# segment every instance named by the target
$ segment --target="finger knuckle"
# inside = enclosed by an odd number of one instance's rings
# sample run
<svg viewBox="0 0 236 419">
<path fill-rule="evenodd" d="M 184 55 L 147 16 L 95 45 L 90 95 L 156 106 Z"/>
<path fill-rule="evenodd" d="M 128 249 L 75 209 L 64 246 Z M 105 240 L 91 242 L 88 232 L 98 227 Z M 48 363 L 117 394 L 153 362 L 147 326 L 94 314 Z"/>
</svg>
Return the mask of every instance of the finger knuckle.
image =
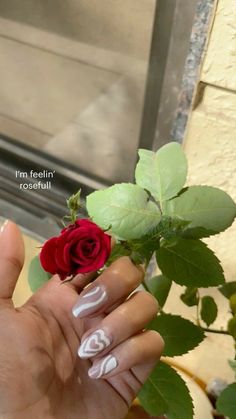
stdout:
<svg viewBox="0 0 236 419">
<path fill-rule="evenodd" d="M 9 256 L 5 258 L 5 263 L 9 265 L 9 267 L 15 271 L 21 271 L 23 266 L 23 263 L 17 258 L 13 256 Z"/>
</svg>

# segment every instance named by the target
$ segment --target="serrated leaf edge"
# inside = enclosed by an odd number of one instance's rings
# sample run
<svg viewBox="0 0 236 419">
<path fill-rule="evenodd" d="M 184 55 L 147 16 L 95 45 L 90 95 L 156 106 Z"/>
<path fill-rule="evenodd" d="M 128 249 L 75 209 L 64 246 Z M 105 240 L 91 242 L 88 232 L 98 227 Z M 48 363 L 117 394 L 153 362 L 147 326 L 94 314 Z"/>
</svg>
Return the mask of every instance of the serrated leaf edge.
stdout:
<svg viewBox="0 0 236 419">
<path fill-rule="evenodd" d="M 201 330 L 203 334 L 203 337 L 201 341 L 191 349 L 190 349 L 185 352 L 181 354 L 176 355 L 164 355 L 165 357 L 172 358 L 176 356 L 180 356 L 185 355 L 189 353 L 199 346 L 203 341 L 206 337 L 206 336 L 203 329 L 199 326 L 194 323 L 190 320 L 183 317 L 179 315 L 170 313 L 163 313 L 157 316 L 166 315 L 171 316 L 176 318 L 176 317 L 180 318 L 189 322 L 193 325 L 199 328 L 199 330 Z M 176 336 L 178 336 L 177 334 Z"/>
<path fill-rule="evenodd" d="M 192 410 L 192 414 L 194 415 L 194 406 L 193 399 L 192 397 L 188 386 L 184 379 L 182 378 L 178 372 L 177 370 L 176 372 L 177 367 L 173 367 L 170 363 L 161 358 L 161 360 L 160 362 L 166 365 L 173 370 L 182 382 L 183 383 L 188 395 L 189 396 Z M 164 400 L 164 402 L 168 407 L 168 403 L 159 389 L 154 384 L 150 377 L 148 377 L 147 381 L 150 381 L 154 388 L 157 388 L 157 392 L 161 395 L 162 400 Z M 168 382 L 168 380 L 160 377 L 159 381 L 162 382 Z M 163 414 L 167 414 L 168 416 L 168 410 L 167 412 L 163 412 Z M 194 417 L 192 415 L 192 417 L 191 419 Z"/>
</svg>

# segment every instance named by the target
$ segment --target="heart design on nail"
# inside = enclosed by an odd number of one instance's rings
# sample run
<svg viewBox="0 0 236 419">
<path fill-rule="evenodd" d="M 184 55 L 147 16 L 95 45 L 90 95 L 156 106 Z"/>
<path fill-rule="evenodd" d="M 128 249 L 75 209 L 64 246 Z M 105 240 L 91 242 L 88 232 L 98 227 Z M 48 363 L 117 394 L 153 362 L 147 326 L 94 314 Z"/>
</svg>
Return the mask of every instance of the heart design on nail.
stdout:
<svg viewBox="0 0 236 419">
<path fill-rule="evenodd" d="M 78 353 L 80 357 L 86 357 L 86 358 L 94 355 L 100 352 L 104 349 L 110 345 L 111 341 L 106 335 L 104 331 L 100 329 L 96 331 L 83 342 L 80 348 Z"/>
<path fill-rule="evenodd" d="M 87 349 L 98 351 L 96 350 L 100 350 L 102 349 L 104 345 L 103 340 L 102 342 L 98 336 L 94 336 L 93 339 L 92 337 L 89 343 L 89 349 L 87 344 L 85 347 L 85 351 Z"/>
</svg>

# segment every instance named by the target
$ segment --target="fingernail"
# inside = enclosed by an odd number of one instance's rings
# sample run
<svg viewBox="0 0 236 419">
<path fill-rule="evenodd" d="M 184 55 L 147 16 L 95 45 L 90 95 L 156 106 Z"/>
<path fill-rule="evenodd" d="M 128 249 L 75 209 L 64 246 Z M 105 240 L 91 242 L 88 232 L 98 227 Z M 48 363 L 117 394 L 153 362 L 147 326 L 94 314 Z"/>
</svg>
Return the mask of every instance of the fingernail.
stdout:
<svg viewBox="0 0 236 419">
<path fill-rule="evenodd" d="M 79 298 L 77 302 L 74 306 L 72 310 L 74 317 L 78 317 L 83 318 L 81 317 L 87 316 L 95 312 L 100 308 L 101 308 L 107 299 L 107 295 L 106 291 L 104 287 L 98 286 L 96 287 L 89 290 L 89 291 Z"/>
<path fill-rule="evenodd" d="M 86 338 L 81 345 L 78 351 L 78 354 L 80 358 L 90 358 L 96 355 L 102 351 L 110 345 L 112 341 L 110 337 L 107 336 L 103 329 L 98 329 L 91 335 Z"/>
<path fill-rule="evenodd" d="M 2 234 L 5 229 L 9 221 L 10 220 L 5 220 L 5 221 L 1 227 L 0 232 L 0 234 L 1 232 Z"/>
<path fill-rule="evenodd" d="M 93 366 L 88 370 L 88 374 L 90 378 L 95 379 L 96 379 L 100 378 L 114 370 L 118 366 L 118 362 L 114 355 L 108 355 L 103 359 L 99 361 Z"/>
</svg>

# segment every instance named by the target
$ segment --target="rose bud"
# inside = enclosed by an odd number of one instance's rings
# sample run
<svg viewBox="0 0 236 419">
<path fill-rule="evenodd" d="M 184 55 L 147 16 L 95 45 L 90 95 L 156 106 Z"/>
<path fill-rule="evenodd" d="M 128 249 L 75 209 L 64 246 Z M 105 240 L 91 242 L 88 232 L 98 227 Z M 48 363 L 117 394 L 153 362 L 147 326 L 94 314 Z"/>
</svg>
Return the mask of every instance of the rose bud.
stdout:
<svg viewBox="0 0 236 419">
<path fill-rule="evenodd" d="M 59 236 L 50 238 L 42 247 L 40 255 L 40 261 L 44 270 L 52 274 L 58 274 L 62 280 L 69 276 L 73 276 L 79 273 L 86 273 L 96 271 L 104 266 L 111 252 L 111 237 L 93 222 L 87 219 L 80 219 L 62 230 Z"/>
</svg>

